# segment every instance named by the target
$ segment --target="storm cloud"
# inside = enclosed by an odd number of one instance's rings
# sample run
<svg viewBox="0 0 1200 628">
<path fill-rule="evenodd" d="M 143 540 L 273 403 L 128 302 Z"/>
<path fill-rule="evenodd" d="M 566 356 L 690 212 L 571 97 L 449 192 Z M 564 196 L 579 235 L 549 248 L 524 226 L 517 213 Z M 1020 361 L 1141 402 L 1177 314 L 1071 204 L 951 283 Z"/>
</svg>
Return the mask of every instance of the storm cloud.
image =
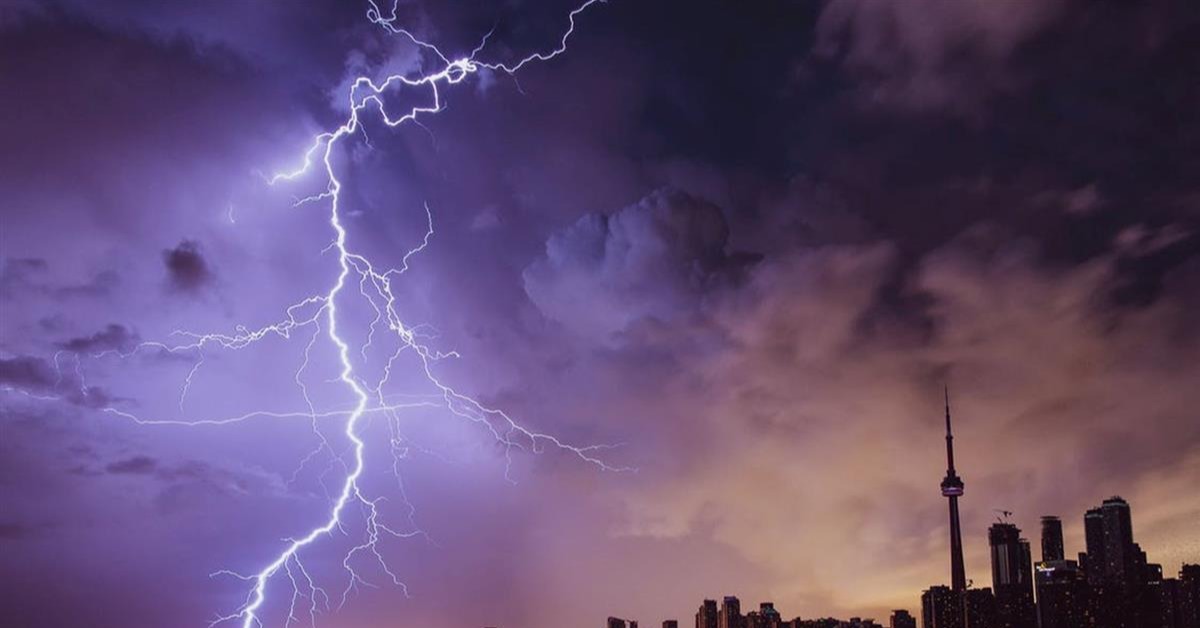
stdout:
<svg viewBox="0 0 1200 628">
<path fill-rule="evenodd" d="M 183 240 L 176 247 L 163 251 L 163 262 L 167 272 L 169 285 L 174 289 L 185 292 L 196 292 L 208 284 L 213 280 L 214 275 L 200 249 L 199 243 L 189 240 Z"/>
<path fill-rule="evenodd" d="M 1194 533 L 1200 502 L 1189 485 L 1200 471 L 1200 328 L 1200 196 L 1198 8 L 1192 3 L 1034 3 L 1000 11 L 990 2 L 609 2 L 581 14 L 567 55 L 444 90 L 444 111 L 392 130 L 367 109 L 363 128 L 330 156 L 345 185 L 341 216 L 351 250 L 406 271 L 391 278 L 405 324 L 438 355 L 436 376 L 537 431 L 577 444 L 601 444 L 603 460 L 638 472 L 608 473 L 548 447 L 539 454 L 500 446 L 484 426 L 425 406 L 369 414 L 360 433 L 370 448 L 365 478 L 389 524 L 426 532 L 379 546 L 410 597 L 371 561 L 343 610 L 318 621 L 353 626 L 400 620 L 420 626 L 585 626 L 610 615 L 685 618 L 704 596 L 773 599 L 787 614 L 869 616 L 917 606 L 920 589 L 946 580 L 941 402 L 949 385 L 961 466 L 968 575 L 986 583 L 986 527 L 999 507 L 1031 535 L 1041 514 L 1063 516 L 1069 553 L 1082 549 L 1082 512 L 1115 492 L 1131 501 L 1137 540 L 1168 573 L 1200 556 Z M 346 391 L 324 318 L 286 308 L 327 291 L 339 277 L 328 210 L 319 176 L 266 186 L 263 177 L 298 166 L 315 135 L 342 122 L 348 77 L 440 67 L 438 59 L 364 21 L 365 5 L 151 7 L 65 2 L 0 10 L 0 92 L 22 95 L 0 104 L 0 257 L 0 543 L 0 597 L 19 623 L 143 627 L 199 624 L 246 598 L 243 580 L 207 577 L 223 570 L 250 573 L 326 514 L 349 452 L 341 421 L 356 399 Z M 399 18 L 456 58 L 491 33 L 483 58 L 505 60 L 559 41 L 567 4 L 473 7 L 404 2 Z M 387 399 L 441 398 L 417 372 L 411 350 L 393 355 L 373 311 L 349 283 L 337 304 L 353 361 L 370 377 L 392 366 Z M 337 550 L 306 562 L 332 591 L 346 586 Z M 262 342 L 225 349 L 223 339 L 262 328 Z M 189 345 L 174 353 L 132 349 L 147 341 Z"/>
<path fill-rule="evenodd" d="M 545 257 L 529 266 L 522 275 L 526 292 L 543 313 L 572 330 L 601 337 L 622 330 L 631 323 L 648 317 L 665 323 L 696 312 L 707 295 L 718 292 L 734 279 L 739 261 L 729 250 L 729 229 L 719 207 L 675 189 L 663 189 L 611 214 L 589 213 L 563 231 L 554 234 L 547 240 Z"/>
</svg>

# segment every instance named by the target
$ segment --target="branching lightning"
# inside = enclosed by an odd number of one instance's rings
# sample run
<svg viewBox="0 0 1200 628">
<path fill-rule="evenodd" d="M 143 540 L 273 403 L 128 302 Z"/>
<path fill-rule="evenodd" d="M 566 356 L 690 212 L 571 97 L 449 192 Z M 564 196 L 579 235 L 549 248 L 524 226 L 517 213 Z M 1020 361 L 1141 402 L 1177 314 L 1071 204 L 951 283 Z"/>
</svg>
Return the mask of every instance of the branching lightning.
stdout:
<svg viewBox="0 0 1200 628">
<path fill-rule="evenodd" d="M 293 589 L 283 624 L 302 621 L 302 615 L 315 626 L 318 612 L 342 606 L 357 588 L 368 584 L 355 566 L 365 560 L 373 563 L 407 594 L 404 583 L 387 564 L 379 546 L 387 538 L 403 539 L 422 535 L 400 481 L 398 494 L 407 507 L 408 520 L 396 528 L 384 521 L 380 508 L 387 497 L 366 494 L 361 483 L 369 447 L 358 429 L 363 418 L 375 412 L 392 417 L 389 449 L 397 479 L 399 462 L 410 446 L 398 431 L 398 412 L 414 408 L 441 408 L 483 427 L 503 448 L 509 466 L 513 450 L 540 452 L 549 447 L 563 450 L 605 471 L 625 470 L 605 463 L 600 454 L 609 445 L 573 446 L 551 435 L 524 427 L 501 410 L 489 408 L 440 379 L 433 370 L 438 361 L 458 355 L 431 349 L 424 327 L 406 323 L 399 314 L 393 283 L 410 269 L 410 261 L 429 245 L 434 234 L 433 214 L 426 204 L 427 229 L 419 244 L 404 254 L 397 268 L 381 268 L 351 247 L 341 207 L 343 186 L 333 163 L 335 148 L 342 141 L 363 130 L 363 115 L 370 112 L 391 129 L 444 109 L 442 90 L 460 83 L 483 70 L 511 75 L 530 63 L 550 60 L 566 51 L 579 15 L 602 0 L 587 0 L 568 13 L 568 25 L 554 47 L 511 62 L 487 62 L 480 60 L 492 33 L 488 33 L 467 56 L 453 59 L 398 24 L 396 3 L 386 14 L 374 0 L 370 0 L 366 18 L 392 35 L 402 37 L 436 60 L 437 71 L 419 75 L 393 74 L 380 81 L 361 75 L 349 87 L 347 118 L 336 129 L 316 135 L 297 168 L 267 178 L 274 186 L 316 173 L 325 183 L 324 191 L 298 200 L 296 205 L 327 204 L 333 239 L 326 251 L 336 254 L 337 278 L 326 291 L 307 296 L 287 308 L 279 322 L 253 330 L 239 325 L 233 334 L 174 332 L 178 342 L 144 342 L 129 350 L 101 352 L 126 357 L 138 352 L 162 352 L 194 359 L 181 388 L 179 402 L 181 410 L 209 350 L 242 350 L 268 337 L 301 338 L 305 343 L 304 359 L 293 376 L 307 406 L 306 411 L 288 412 L 257 410 L 239 416 L 193 420 L 148 420 L 112 406 L 97 409 L 144 425 L 223 426 L 262 417 L 309 420 L 320 444 L 300 463 L 302 468 L 324 451 L 344 472 L 325 519 L 299 538 L 290 539 L 271 560 L 252 575 L 223 570 L 212 575 L 238 578 L 248 584 L 247 596 L 233 611 L 217 616 L 210 625 L 234 623 L 246 628 L 264 625 L 269 583 L 284 577 Z M 365 526 L 360 542 L 346 552 L 342 561 L 347 583 L 340 595 L 330 595 L 316 580 L 301 560 L 306 550 L 335 532 L 347 534 L 345 513 L 356 507 Z M 339 360 L 338 380 L 354 397 L 348 408 L 317 410 L 302 379 L 315 343 L 330 342 Z M 415 354 L 420 376 L 431 385 L 432 394 L 398 398 L 385 392 L 394 364 L 404 352 Z M 360 299 L 375 312 L 364 343 L 354 348 L 343 333 L 339 304 L 343 298 Z M 399 342 L 377 381 L 368 381 L 355 370 L 355 359 L 366 361 L 379 333 L 389 333 Z M 394 89 L 427 89 L 433 102 L 393 112 L 385 102 L 385 94 Z M 339 452 L 318 428 L 318 421 L 343 420 L 349 451 Z M 78 356 L 55 355 L 55 368 L 73 367 L 81 396 L 88 394 Z M 234 225 L 234 209 L 230 204 L 226 219 Z M 51 397 L 18 390 L 38 400 Z"/>
</svg>

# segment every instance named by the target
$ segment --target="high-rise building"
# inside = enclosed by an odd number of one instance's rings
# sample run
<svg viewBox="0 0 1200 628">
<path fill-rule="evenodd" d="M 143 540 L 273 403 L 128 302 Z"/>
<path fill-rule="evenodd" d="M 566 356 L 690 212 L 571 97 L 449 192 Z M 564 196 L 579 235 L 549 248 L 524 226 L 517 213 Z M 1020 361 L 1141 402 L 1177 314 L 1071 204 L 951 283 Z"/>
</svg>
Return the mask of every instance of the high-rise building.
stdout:
<svg viewBox="0 0 1200 628">
<path fill-rule="evenodd" d="M 1042 516 L 1041 521 L 1041 562 L 1060 561 L 1065 560 L 1062 522 L 1057 516 Z"/>
<path fill-rule="evenodd" d="M 1028 588 L 1032 591 L 1031 574 L 1025 570 L 1029 568 L 1029 545 L 1020 535 L 1020 530 L 1016 525 L 1009 523 L 995 523 L 989 529 L 988 535 L 991 554 L 991 562 L 993 587 L 999 596 L 1004 589 L 1015 588 Z"/>
<path fill-rule="evenodd" d="M 1161 610 L 1155 597 L 1162 591 L 1156 583 L 1161 581 L 1161 568 L 1147 563 L 1146 555 L 1133 540 L 1132 521 L 1130 507 L 1124 499 L 1115 496 L 1105 500 L 1100 507 L 1088 510 L 1085 516 L 1085 538 L 1087 551 L 1080 554 L 1080 564 L 1090 588 L 1088 615 L 1094 619 L 1097 628 L 1138 628 L 1155 621 Z"/>
<path fill-rule="evenodd" d="M 740 602 L 738 598 L 734 596 L 725 596 L 718 616 L 717 628 L 742 628 L 742 616 L 740 610 Z"/>
<path fill-rule="evenodd" d="M 1036 621 L 1034 602 L 1030 550 L 1029 542 L 1020 536 L 1020 529 L 1012 523 L 997 523 L 990 526 L 988 535 L 991 557 L 992 578 L 997 610 L 998 628 L 1034 628 Z"/>
<path fill-rule="evenodd" d="M 716 600 L 705 599 L 695 615 L 695 628 L 717 628 L 718 624 L 718 610 Z"/>
<path fill-rule="evenodd" d="M 907 610 L 899 609 L 892 612 L 889 623 L 889 628 L 917 628 L 916 618 L 911 615 Z"/>
<path fill-rule="evenodd" d="M 940 485 L 942 495 L 948 498 L 951 541 L 951 590 L 958 592 L 965 591 L 967 586 L 964 565 L 961 529 L 958 505 L 958 500 L 964 493 L 964 482 L 957 476 L 954 464 L 953 441 L 948 393 L 948 387 L 945 391 L 945 410 L 947 470 L 946 475 Z"/>
<path fill-rule="evenodd" d="M 1075 561 L 1057 560 L 1038 563 L 1035 574 L 1037 597 L 1038 628 L 1078 628 L 1089 625 L 1087 618 L 1089 589 Z"/>
<path fill-rule="evenodd" d="M 1162 567 L 1146 562 L 1146 554 L 1133 539 L 1133 519 L 1129 511 L 1129 504 L 1120 497 L 1110 497 L 1097 508 L 1091 508 L 1084 517 L 1084 534 L 1088 550 L 1080 555 L 1080 567 L 1084 572 L 1088 587 L 1088 616 L 1092 617 L 1097 628 L 1140 628 L 1158 622 L 1163 609 Z"/>
<path fill-rule="evenodd" d="M 1042 516 L 1041 521 L 1041 534 L 1042 560 L 1036 566 L 1034 573 L 1034 582 L 1036 589 L 1036 604 L 1037 624 L 1039 628 L 1078 628 L 1088 625 L 1086 621 L 1088 590 L 1077 561 L 1065 560 L 1062 522 L 1057 516 Z"/>
<path fill-rule="evenodd" d="M 1125 586 L 1142 581 L 1141 565 L 1146 561 L 1140 548 L 1134 543 L 1130 507 L 1124 499 L 1115 496 L 1105 500 L 1100 507 L 1089 510 L 1085 516 L 1085 536 L 1087 551 L 1086 572 L 1090 583 L 1114 586 Z"/>
<path fill-rule="evenodd" d="M 936 585 L 923 592 L 921 598 L 922 628 L 964 628 L 964 611 L 963 594 L 943 585 Z"/>
<path fill-rule="evenodd" d="M 679 628 L 678 620 L 666 620 L 662 622 L 662 628 Z"/>
<path fill-rule="evenodd" d="M 1105 560 L 1104 527 L 1103 514 L 1098 507 L 1087 511 L 1084 518 L 1085 538 L 1085 547 L 1086 551 L 1080 554 L 1080 564 L 1089 583 L 1095 585 L 1099 584 L 1103 581 Z"/>
</svg>

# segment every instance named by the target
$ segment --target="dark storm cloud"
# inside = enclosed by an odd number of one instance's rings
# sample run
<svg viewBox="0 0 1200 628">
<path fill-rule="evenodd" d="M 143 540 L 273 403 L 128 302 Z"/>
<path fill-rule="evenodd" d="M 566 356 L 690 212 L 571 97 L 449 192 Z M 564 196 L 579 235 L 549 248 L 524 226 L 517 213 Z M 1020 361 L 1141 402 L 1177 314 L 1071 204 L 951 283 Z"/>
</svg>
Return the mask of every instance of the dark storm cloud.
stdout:
<svg viewBox="0 0 1200 628">
<path fill-rule="evenodd" d="M 9 358 L 0 358 L 0 387 L 13 391 L 18 391 L 63 400 L 79 407 L 96 408 L 107 406 L 113 399 L 103 387 L 88 385 L 79 379 L 75 373 L 63 371 L 42 358 L 30 356 L 16 356 Z"/>
<path fill-rule="evenodd" d="M 572 330 L 603 337 L 645 317 L 668 322 L 695 312 L 706 295 L 722 291 L 748 260 L 728 250 L 729 229 L 719 207 L 676 189 L 661 189 L 634 204 L 609 214 L 587 214 L 562 232 L 552 235 L 546 243 L 545 257 L 529 266 L 522 275 L 526 292 L 543 313 Z"/>
<path fill-rule="evenodd" d="M 966 114 L 996 92 L 1020 87 L 1008 64 L 1018 48 L 1033 38 L 1062 13 L 1069 0 L 1057 0 L 1003 5 L 984 1 L 948 2 L 917 0 L 897 3 L 866 0 L 833 0 L 826 3 L 816 25 L 817 41 L 814 51 L 820 57 L 833 59 L 856 80 L 858 97 L 865 106 L 886 106 L 917 110 L 948 110 Z"/>
<path fill-rule="evenodd" d="M 214 275 L 207 261 L 202 253 L 198 242 L 191 240 L 183 240 L 176 246 L 163 252 L 163 262 L 167 270 L 169 283 L 172 288 L 186 292 L 195 292 L 205 287 L 214 280 Z"/>
<path fill-rule="evenodd" d="M 115 474 L 140 475 L 147 475 L 156 472 L 159 468 L 158 461 L 153 458 L 146 456 L 136 456 L 128 458 L 110 463 L 104 467 L 108 473 Z"/>
<path fill-rule="evenodd" d="M 56 380 L 55 370 L 43 359 L 29 356 L 19 356 L 11 358 L 0 358 L 0 383 L 13 385 L 18 387 L 42 390 L 52 387 Z"/>
<path fill-rule="evenodd" d="M 187 461 L 173 465 L 165 465 L 159 460 L 153 457 L 145 455 L 137 455 L 120 459 L 107 464 L 104 468 L 107 473 L 121 475 L 135 475 L 152 476 L 168 482 L 181 481 L 201 481 L 220 472 L 201 462 L 195 461 Z"/>
<path fill-rule="evenodd" d="M 103 387 L 86 384 L 73 372 L 57 368 L 43 358 L 31 356 L 17 356 L 9 358 L 0 358 L 0 386 L 37 395 L 48 395 L 81 407 L 94 408 L 105 407 L 113 401 L 112 397 Z"/>
<path fill-rule="evenodd" d="M 198 460 L 187 460 L 171 463 L 146 455 L 136 455 L 116 460 L 104 466 L 104 472 L 110 475 L 146 478 L 154 481 L 156 493 L 152 502 L 159 513 L 167 514 L 211 508 L 214 501 L 224 502 L 249 495 L 260 496 L 286 496 L 286 490 L 278 477 L 252 468 L 238 468 L 220 467 Z"/>
<path fill-rule="evenodd" d="M 60 348 L 74 352 L 89 353 L 112 350 L 121 351 L 127 351 L 140 341 L 138 334 L 121 324 L 110 323 L 102 330 L 90 335 L 72 338 L 59 343 Z"/>
<path fill-rule="evenodd" d="M 978 222 L 1000 224 L 1043 245 L 1046 258 L 1073 263 L 1110 252 L 1117 233 L 1135 221 L 1157 226 L 1181 220 L 1193 231 L 1197 215 L 1177 206 L 1200 173 L 1188 147 L 1196 144 L 1200 127 L 1188 104 L 1199 100 L 1192 70 L 1200 60 L 1195 46 L 1188 45 L 1200 23 L 1195 6 L 1175 1 L 1137 8 L 1117 3 L 1046 2 L 1001 10 L 989 3 L 877 3 L 842 0 L 825 4 L 812 57 L 804 61 L 805 95 L 812 97 L 825 78 L 837 89 L 814 102 L 839 102 L 846 89 L 860 107 L 833 110 L 797 103 L 807 115 L 796 117 L 793 151 L 797 166 L 846 195 L 851 209 L 863 216 L 876 233 L 898 240 L 906 251 L 924 252 L 941 245 Z M 833 74 L 812 59 L 836 58 Z"/>
<path fill-rule="evenodd" d="M 48 268 L 47 260 L 36 258 L 25 258 L 13 259 L 5 258 L 0 260 L 0 295 L 18 287 L 29 285 Z"/>
<path fill-rule="evenodd" d="M 0 297 L 14 298 L 24 291 L 62 297 L 100 297 L 109 294 L 119 281 L 119 277 L 115 272 L 108 270 L 97 273 L 89 280 L 79 283 L 56 284 L 50 274 L 51 266 L 47 260 L 36 258 L 10 259 L 0 257 Z"/>
</svg>

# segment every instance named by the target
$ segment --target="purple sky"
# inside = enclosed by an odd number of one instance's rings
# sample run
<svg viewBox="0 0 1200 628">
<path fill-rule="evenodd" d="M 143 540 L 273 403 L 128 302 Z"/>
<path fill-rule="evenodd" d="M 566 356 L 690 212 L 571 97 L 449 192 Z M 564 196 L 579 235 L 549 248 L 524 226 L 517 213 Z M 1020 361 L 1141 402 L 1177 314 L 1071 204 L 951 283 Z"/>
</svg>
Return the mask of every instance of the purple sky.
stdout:
<svg viewBox="0 0 1200 628">
<path fill-rule="evenodd" d="M 890 608 L 916 609 L 921 588 L 948 580 L 941 385 L 950 384 L 956 421 L 968 577 L 988 586 L 986 531 L 996 508 L 1015 512 L 1014 521 L 1036 540 L 1038 516 L 1064 517 L 1069 555 L 1082 549 L 1082 511 L 1120 493 L 1133 507 L 1135 535 L 1153 561 L 1176 573 L 1182 561 L 1200 562 L 1200 14 L 1193 2 L 610 2 L 590 8 L 579 20 L 567 52 L 515 76 L 482 71 L 442 91 L 445 110 L 392 130 L 365 112 L 363 128 L 333 151 L 349 245 L 381 268 L 397 267 L 426 232 L 426 203 L 435 235 L 394 286 L 398 311 L 431 350 L 460 354 L 437 362 L 434 375 L 528 427 L 571 444 L 621 444 L 598 455 L 637 472 L 606 472 L 563 449 L 506 450 L 485 427 L 437 406 L 364 414 L 358 432 L 366 443 L 363 486 L 395 530 L 426 534 L 380 541 L 377 549 L 406 589 L 364 553 L 352 564 L 369 586 L 352 588 L 342 609 L 317 615 L 319 626 L 596 626 L 607 615 L 687 620 L 703 596 L 774 600 L 786 615 L 882 616 Z M 279 322 L 287 307 L 328 291 L 339 273 L 327 201 L 295 204 L 322 190 L 319 173 L 269 187 L 262 175 L 295 167 L 316 134 L 338 127 L 354 77 L 438 72 L 441 62 L 366 18 L 367 3 L 108 3 L 103 9 L 82 0 L 0 5 L 0 624 L 50 626 L 199 626 L 238 609 L 248 584 L 213 572 L 254 573 L 324 519 L 350 460 L 342 430 L 353 397 L 339 380 L 336 348 L 318 325 L 233 350 L 162 352 L 142 343 L 187 343 L 178 330 L 235 334 Z M 452 8 L 462 3 L 401 2 L 397 21 L 454 56 L 466 55 L 491 28 L 482 61 L 509 62 L 555 47 L 572 3 L 513 1 L 491 9 Z M 351 581 L 341 562 L 363 539 L 362 507 L 349 508 L 346 527 L 301 554 L 336 608 Z M 356 374 L 382 378 L 390 350 L 360 352 L 374 314 L 361 299 L 345 299 L 339 323 L 354 349 Z M 393 364 L 388 403 L 438 401 L 411 350 Z M 291 596 L 286 572 L 270 579 L 263 620 L 283 626 Z M 139 425 L 139 421 L 202 422 L 267 412 L 230 425 Z M 388 92 L 395 110 L 423 102 L 424 93 Z"/>
</svg>

